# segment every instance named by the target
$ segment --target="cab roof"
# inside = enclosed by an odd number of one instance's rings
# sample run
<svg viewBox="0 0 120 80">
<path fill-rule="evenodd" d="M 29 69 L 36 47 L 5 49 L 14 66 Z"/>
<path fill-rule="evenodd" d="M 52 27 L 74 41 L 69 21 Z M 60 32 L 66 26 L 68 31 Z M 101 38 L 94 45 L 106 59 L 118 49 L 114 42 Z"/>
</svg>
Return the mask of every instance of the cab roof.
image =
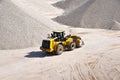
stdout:
<svg viewBox="0 0 120 80">
<path fill-rule="evenodd" d="M 52 32 L 61 33 L 66 31 L 60 30 L 56 31 L 54 31 Z"/>
</svg>

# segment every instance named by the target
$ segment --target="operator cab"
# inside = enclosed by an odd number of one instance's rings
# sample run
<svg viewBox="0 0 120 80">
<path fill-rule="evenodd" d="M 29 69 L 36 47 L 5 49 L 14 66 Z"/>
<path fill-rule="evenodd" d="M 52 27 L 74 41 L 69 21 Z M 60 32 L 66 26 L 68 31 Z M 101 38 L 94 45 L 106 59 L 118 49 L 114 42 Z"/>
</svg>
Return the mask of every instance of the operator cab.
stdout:
<svg viewBox="0 0 120 80">
<path fill-rule="evenodd" d="M 53 33 L 51 35 L 52 39 L 53 38 L 57 37 L 57 40 L 61 41 L 65 40 L 64 35 L 65 37 L 65 32 L 63 31 L 53 31 Z"/>
</svg>

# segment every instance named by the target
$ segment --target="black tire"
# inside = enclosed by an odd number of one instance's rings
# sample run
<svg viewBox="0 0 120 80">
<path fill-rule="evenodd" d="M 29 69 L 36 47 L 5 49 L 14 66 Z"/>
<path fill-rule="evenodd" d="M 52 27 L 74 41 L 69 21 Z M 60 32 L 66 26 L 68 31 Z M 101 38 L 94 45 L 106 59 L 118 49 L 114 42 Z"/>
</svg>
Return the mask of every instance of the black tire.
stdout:
<svg viewBox="0 0 120 80">
<path fill-rule="evenodd" d="M 55 52 L 55 54 L 59 55 L 63 53 L 64 49 L 63 45 L 62 44 L 58 44 L 57 48 Z"/>
<path fill-rule="evenodd" d="M 83 44 L 84 46 L 84 41 L 83 41 L 79 39 L 76 39 L 79 41 L 79 45 L 76 45 L 77 48 L 82 47 Z"/>
<path fill-rule="evenodd" d="M 71 42 L 69 48 L 69 50 L 74 50 L 76 46 L 75 42 Z"/>
</svg>

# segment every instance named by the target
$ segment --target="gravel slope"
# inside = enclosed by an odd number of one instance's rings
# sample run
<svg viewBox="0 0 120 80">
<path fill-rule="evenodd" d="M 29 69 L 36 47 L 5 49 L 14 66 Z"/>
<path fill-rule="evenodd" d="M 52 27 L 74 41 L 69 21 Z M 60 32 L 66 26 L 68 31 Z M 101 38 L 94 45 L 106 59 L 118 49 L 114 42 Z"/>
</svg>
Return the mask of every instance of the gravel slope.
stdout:
<svg viewBox="0 0 120 80">
<path fill-rule="evenodd" d="M 66 1 L 62 1 L 55 3 L 57 4 L 53 4 L 53 5 L 58 7 L 64 9 L 65 13 L 64 14 L 53 19 L 54 20 L 60 23 L 71 26 L 75 27 L 90 28 L 97 28 L 108 29 L 112 29 L 116 30 L 120 29 L 120 25 L 118 26 L 116 26 L 116 22 L 115 22 L 116 20 L 119 24 L 120 22 L 120 13 L 119 15 L 120 11 L 120 1 L 118 0 L 64 0 Z"/>
<path fill-rule="evenodd" d="M 30 47 L 35 46 L 39 46 L 41 43 L 43 38 L 46 38 L 47 34 L 49 33 L 53 30 L 58 30 L 64 27 L 63 31 L 65 28 L 66 30 L 66 27 L 57 23 L 52 21 L 50 18 L 56 16 L 63 11 L 59 10 L 59 12 L 58 13 L 58 9 L 51 6 L 53 5 L 49 4 L 43 0 L 38 1 L 30 0 L 1 0 L 0 3 L 0 39 L 0 49 L 16 49 Z M 46 34 L 44 34 L 45 32 Z M 55 12 L 57 13 L 54 13 Z"/>
<path fill-rule="evenodd" d="M 120 49 L 120 35 L 119 37 L 120 32 L 118 31 L 114 32 L 116 31 L 98 30 L 84 29 L 72 28 L 71 31 L 74 34 L 76 34 L 82 37 L 85 43 L 85 44 L 83 47 L 75 49 L 76 50 L 70 51 L 65 51 L 62 55 L 56 56 L 48 54 L 46 55 L 42 52 L 40 51 L 38 47 L 34 47 L 25 49 L 9 50 L 0 50 L 0 72 L 1 70 L 0 76 L 0 80 L 29 80 L 27 79 L 31 80 L 35 79 L 36 80 L 64 80 L 74 80 L 72 79 L 79 80 L 119 80 L 120 78 L 120 53 L 119 55 Z"/>
</svg>

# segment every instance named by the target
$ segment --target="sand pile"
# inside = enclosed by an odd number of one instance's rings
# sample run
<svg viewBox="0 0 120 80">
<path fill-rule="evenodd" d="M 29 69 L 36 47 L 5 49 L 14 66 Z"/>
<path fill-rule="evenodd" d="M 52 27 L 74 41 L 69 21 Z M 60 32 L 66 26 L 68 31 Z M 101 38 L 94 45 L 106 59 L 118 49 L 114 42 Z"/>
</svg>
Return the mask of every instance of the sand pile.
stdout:
<svg viewBox="0 0 120 80">
<path fill-rule="evenodd" d="M 48 5 L 44 0 L 36 1 L 32 0 L 26 1 L 28 0 L 1 0 L 0 3 L 0 49 L 9 49 L 22 48 L 34 46 L 39 46 L 43 38 L 46 38 L 47 34 L 48 33 L 52 30 L 61 28 L 61 25 L 60 25 L 56 23 L 51 20 L 50 20 L 49 16 L 51 16 L 48 14 L 52 14 L 53 13 L 48 13 L 50 10 L 56 12 L 54 11 L 58 10 L 50 6 L 52 5 Z M 45 15 L 49 15 L 47 16 L 49 17 L 44 17 Z M 41 6 L 39 3 L 43 3 L 42 4 Z M 48 6 L 42 6 L 44 5 L 46 5 Z"/>
<path fill-rule="evenodd" d="M 72 0 L 65 0 L 67 1 L 62 1 L 55 4 L 53 4 L 53 5 L 63 9 L 65 10 L 65 13 L 61 16 L 56 17 L 54 20 L 60 23 L 76 27 L 91 28 L 95 28 L 112 29 L 120 29 L 120 25 L 118 25 L 118 24 L 120 21 L 120 7 L 119 3 L 120 5 L 120 0 L 74 0 L 76 1 Z M 118 23 L 116 23 L 117 21 Z"/>
</svg>

